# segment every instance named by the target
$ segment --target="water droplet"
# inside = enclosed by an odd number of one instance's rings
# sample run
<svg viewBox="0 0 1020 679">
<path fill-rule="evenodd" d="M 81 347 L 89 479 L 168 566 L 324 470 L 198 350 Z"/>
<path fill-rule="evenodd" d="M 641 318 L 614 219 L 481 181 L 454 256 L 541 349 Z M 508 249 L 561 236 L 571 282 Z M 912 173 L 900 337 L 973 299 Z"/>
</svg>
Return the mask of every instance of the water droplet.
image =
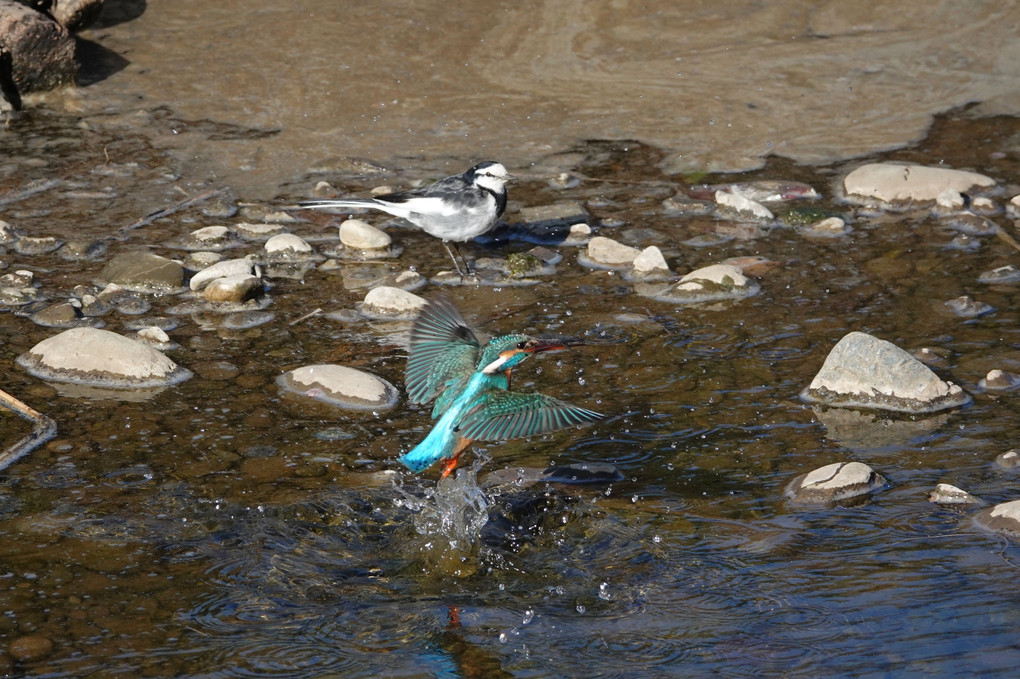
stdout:
<svg viewBox="0 0 1020 679">
<path fill-rule="evenodd" d="M 583 614 L 586 612 L 586 607 L 582 604 L 577 604 L 576 609 L 578 613 Z"/>
<path fill-rule="evenodd" d="M 504 644 L 508 641 L 508 636 L 505 632 L 501 632 L 499 636 L 499 642 Z"/>
<path fill-rule="evenodd" d="M 578 380 L 578 384 L 581 386 L 586 386 L 586 381 L 583 377 L 579 377 Z"/>
<path fill-rule="evenodd" d="M 657 543 L 661 543 L 662 539 L 660 535 L 654 535 L 652 539 L 654 543 L 659 544 Z"/>
<path fill-rule="evenodd" d="M 529 609 L 525 611 L 524 616 L 522 620 L 522 624 L 525 625 L 529 624 L 534 618 L 535 614 L 533 610 Z"/>
</svg>

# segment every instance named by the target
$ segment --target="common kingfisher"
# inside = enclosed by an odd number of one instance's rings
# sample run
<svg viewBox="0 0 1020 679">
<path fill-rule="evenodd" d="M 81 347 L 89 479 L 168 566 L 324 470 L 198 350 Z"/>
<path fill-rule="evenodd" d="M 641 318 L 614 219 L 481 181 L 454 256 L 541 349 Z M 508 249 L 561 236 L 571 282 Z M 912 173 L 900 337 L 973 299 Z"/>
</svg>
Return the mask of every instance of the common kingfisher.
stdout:
<svg viewBox="0 0 1020 679">
<path fill-rule="evenodd" d="M 440 460 L 445 460 L 442 472 L 443 479 L 452 473 L 462 452 L 474 441 L 501 441 L 537 435 L 604 418 L 602 414 L 541 394 L 510 393 L 511 371 L 533 354 L 564 349 L 574 342 L 538 339 L 520 333 L 495 337 L 483 347 L 449 298 L 441 297 L 427 303 L 413 325 L 405 377 L 406 389 L 411 403 L 423 404 L 436 399 L 431 418 L 440 418 L 424 440 L 397 460 L 418 474 Z"/>
</svg>

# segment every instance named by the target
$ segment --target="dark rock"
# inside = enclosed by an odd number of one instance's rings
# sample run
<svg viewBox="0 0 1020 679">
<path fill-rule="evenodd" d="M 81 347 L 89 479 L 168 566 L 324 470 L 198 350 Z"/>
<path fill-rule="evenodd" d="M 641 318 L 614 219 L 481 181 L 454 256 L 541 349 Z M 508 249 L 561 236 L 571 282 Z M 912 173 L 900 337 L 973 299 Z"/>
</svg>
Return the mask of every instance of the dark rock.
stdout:
<svg viewBox="0 0 1020 679">
<path fill-rule="evenodd" d="M 130 290 L 147 291 L 170 291 L 182 287 L 184 279 L 184 270 L 180 264 L 161 256 L 145 252 L 131 252 L 118 255 L 109 262 L 100 274 L 100 279 L 107 283 L 115 283 Z"/>
<path fill-rule="evenodd" d="M 0 0 L 0 53 L 9 55 L 11 80 L 17 93 L 23 94 L 31 92 L 46 91 L 74 83 L 77 73 L 74 38 L 66 28 L 46 15 L 13 0 Z"/>
</svg>

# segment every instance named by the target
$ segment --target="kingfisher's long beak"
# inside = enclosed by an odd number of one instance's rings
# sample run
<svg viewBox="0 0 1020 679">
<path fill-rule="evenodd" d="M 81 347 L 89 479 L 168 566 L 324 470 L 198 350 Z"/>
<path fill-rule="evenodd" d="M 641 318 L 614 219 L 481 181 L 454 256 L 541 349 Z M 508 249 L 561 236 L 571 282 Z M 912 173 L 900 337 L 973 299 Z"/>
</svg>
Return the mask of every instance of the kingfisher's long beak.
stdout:
<svg viewBox="0 0 1020 679">
<path fill-rule="evenodd" d="M 566 350 L 571 346 L 576 346 L 584 342 L 571 338 L 559 338 L 557 339 L 539 339 L 528 349 L 530 353 L 550 352 Z"/>
</svg>

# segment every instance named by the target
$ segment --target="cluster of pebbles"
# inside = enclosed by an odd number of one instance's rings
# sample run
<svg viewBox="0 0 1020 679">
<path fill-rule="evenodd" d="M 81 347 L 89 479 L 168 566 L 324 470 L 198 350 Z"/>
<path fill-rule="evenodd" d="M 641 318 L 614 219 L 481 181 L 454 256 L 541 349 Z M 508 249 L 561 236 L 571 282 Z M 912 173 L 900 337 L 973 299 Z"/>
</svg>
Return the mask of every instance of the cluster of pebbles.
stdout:
<svg viewBox="0 0 1020 679">
<path fill-rule="evenodd" d="M 270 303 L 274 278 L 300 279 L 313 268 L 340 268 L 346 262 L 388 261 L 400 257 L 403 249 L 384 231 L 356 218 L 342 222 L 336 235 L 302 238 L 291 231 L 303 224 L 300 213 L 280 212 L 265 214 L 260 222 L 205 226 L 167 244 L 178 256 L 163 256 L 146 250 L 119 252 L 108 261 L 97 280 L 75 288 L 69 299 L 53 299 L 28 270 L 9 271 L 0 276 L 0 304 L 40 325 L 64 330 L 41 342 L 17 359 L 20 366 L 44 380 L 120 389 L 164 387 L 189 378 L 191 372 L 162 353 L 176 347 L 170 335 L 182 315 L 198 312 L 215 312 L 235 327 L 251 327 L 271 320 Z M 640 296 L 676 305 L 744 299 L 761 293 L 760 277 L 778 264 L 761 257 L 731 258 L 679 273 L 670 267 L 676 251 L 664 246 L 632 247 L 604 234 L 613 232 L 605 222 L 594 225 L 581 204 L 569 201 L 522 210 L 522 222 L 503 227 L 485 238 L 528 243 L 529 249 L 475 261 L 475 276 L 441 272 L 429 279 L 411 268 L 367 279 L 364 299 L 352 313 L 367 319 L 412 320 L 426 300 L 414 292 L 426 285 L 530 286 L 551 278 L 566 259 L 592 271 L 612 270 Z M 793 229 L 808 239 L 841 239 L 853 233 L 856 217 L 883 212 L 919 211 L 934 216 L 957 235 L 948 247 L 968 250 L 983 238 L 998 237 L 1020 246 L 990 218 L 999 213 L 1020 218 L 1020 195 L 1002 205 L 994 198 L 1003 192 L 993 179 L 974 172 L 896 163 L 871 163 L 845 174 L 835 191 L 848 209 L 839 216 L 809 207 L 818 194 L 814 188 L 797 182 L 768 181 L 690 187 L 662 203 L 669 215 L 714 217 L 721 227 L 682 243 L 690 249 L 715 245 L 734 237 L 755 238 L 775 229 Z M 851 332 L 836 344 L 801 398 L 823 409 L 866 409 L 918 414 L 965 406 L 972 398 L 962 388 L 935 375 L 919 357 L 865 333 Z M 284 392 L 342 408 L 384 411 L 399 403 L 399 389 L 381 378 L 345 365 L 309 365 L 282 374 L 277 382 Z M 786 496 L 798 503 L 834 502 L 874 493 L 890 483 L 864 463 L 844 460 L 803 474 L 786 486 Z M 26 237 L 8 222 L 0 222 L 0 247 L 21 254 L 45 254 L 67 247 L 58 238 Z M 985 510 L 979 525 L 1020 532 L 1019 500 Z M 991 306 L 965 296 L 944 302 L 945 311 L 969 319 L 995 312 Z M 1007 264 L 980 275 L 977 286 L 1020 284 L 1020 268 Z M 980 382 L 979 389 L 1001 391 L 1020 387 L 1020 375 L 995 368 Z M 111 312 L 137 317 L 132 338 L 101 329 Z M 980 501 L 949 485 L 933 491 L 933 501 L 957 504 Z M 69 256 L 81 260 L 104 255 L 106 243 L 79 245 Z M 1017 457 L 1004 454 L 1002 466 Z"/>
</svg>

